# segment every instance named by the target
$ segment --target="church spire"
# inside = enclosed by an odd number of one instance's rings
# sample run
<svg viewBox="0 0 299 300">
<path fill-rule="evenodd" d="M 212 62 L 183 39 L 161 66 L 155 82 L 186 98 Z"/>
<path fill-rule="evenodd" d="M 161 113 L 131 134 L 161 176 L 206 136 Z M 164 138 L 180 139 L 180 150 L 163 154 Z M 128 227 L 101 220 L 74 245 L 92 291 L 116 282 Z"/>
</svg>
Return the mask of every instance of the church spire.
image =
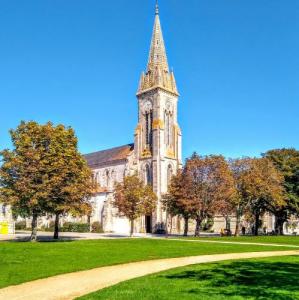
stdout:
<svg viewBox="0 0 299 300">
<path fill-rule="evenodd" d="M 163 88 L 173 93 L 178 94 L 175 81 L 173 72 L 170 72 L 169 69 L 165 46 L 162 31 L 159 14 L 159 8 L 158 3 L 156 0 L 155 13 L 155 18 L 150 50 L 146 72 L 144 75 L 144 72 L 141 76 L 138 92 L 137 94 L 141 94 L 145 91 L 158 87 Z"/>
<path fill-rule="evenodd" d="M 164 71 L 169 71 L 169 69 L 167 59 L 165 46 L 160 22 L 159 13 L 159 9 L 158 2 L 156 2 L 155 17 L 154 27 L 152 35 L 152 39 L 150 49 L 149 59 L 148 62 L 147 71 L 152 70 L 159 65 L 161 66 Z"/>
</svg>

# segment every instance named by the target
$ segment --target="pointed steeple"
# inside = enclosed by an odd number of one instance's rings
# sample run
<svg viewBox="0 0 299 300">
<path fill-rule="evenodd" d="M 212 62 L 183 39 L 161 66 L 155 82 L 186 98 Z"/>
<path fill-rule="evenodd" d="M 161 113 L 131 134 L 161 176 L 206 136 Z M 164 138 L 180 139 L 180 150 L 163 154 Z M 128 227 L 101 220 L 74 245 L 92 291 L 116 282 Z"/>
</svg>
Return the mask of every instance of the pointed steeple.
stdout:
<svg viewBox="0 0 299 300">
<path fill-rule="evenodd" d="M 163 70 L 168 71 L 169 71 L 166 52 L 165 47 L 162 31 L 159 15 L 159 9 L 157 1 L 156 3 L 155 20 L 150 49 L 150 52 L 148 62 L 147 71 L 152 70 L 159 65 L 160 66 L 161 66 Z"/>
<path fill-rule="evenodd" d="M 170 72 L 169 69 L 166 52 L 162 31 L 159 14 L 159 7 L 156 1 L 155 14 L 155 18 L 149 55 L 146 73 L 142 73 L 139 86 L 138 93 L 136 94 L 140 94 L 148 90 L 159 87 L 164 89 L 175 94 L 178 94 L 175 81 L 173 72 Z"/>
</svg>

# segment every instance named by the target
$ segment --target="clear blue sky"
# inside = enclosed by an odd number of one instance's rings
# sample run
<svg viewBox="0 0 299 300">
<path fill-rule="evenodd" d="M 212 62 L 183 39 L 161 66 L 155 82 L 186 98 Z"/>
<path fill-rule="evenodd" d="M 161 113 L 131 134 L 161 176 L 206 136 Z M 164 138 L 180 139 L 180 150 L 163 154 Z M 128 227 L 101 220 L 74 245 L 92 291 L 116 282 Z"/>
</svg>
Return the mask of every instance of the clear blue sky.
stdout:
<svg viewBox="0 0 299 300">
<path fill-rule="evenodd" d="M 137 102 L 135 96 L 141 71 L 145 69 L 154 17 L 154 0 L 41 0 L 0 0 L 0 148 L 10 147 L 9 129 L 16 127 L 21 120 L 50 121 L 72 126 L 78 135 L 80 150 L 84 153 L 95 151 L 132 142 L 134 129 L 137 122 Z M 185 157 L 196 151 L 201 154 L 219 153 L 231 157 L 246 155 L 255 156 L 268 149 L 282 147 L 299 147 L 299 0 L 160 0 L 160 14 L 170 65 L 173 66 L 181 96 L 179 104 L 179 120 L 183 133 L 183 153 Z"/>
</svg>

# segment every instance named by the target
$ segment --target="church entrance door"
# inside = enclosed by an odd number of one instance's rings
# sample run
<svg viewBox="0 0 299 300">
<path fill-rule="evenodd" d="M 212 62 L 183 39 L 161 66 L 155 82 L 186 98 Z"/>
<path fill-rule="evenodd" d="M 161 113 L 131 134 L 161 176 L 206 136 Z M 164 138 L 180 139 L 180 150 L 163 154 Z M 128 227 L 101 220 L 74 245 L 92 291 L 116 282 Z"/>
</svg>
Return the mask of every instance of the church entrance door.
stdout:
<svg viewBox="0 0 299 300">
<path fill-rule="evenodd" d="M 145 215 L 145 223 L 146 233 L 152 233 L 152 217 L 151 215 L 147 215 L 146 217 Z"/>
</svg>

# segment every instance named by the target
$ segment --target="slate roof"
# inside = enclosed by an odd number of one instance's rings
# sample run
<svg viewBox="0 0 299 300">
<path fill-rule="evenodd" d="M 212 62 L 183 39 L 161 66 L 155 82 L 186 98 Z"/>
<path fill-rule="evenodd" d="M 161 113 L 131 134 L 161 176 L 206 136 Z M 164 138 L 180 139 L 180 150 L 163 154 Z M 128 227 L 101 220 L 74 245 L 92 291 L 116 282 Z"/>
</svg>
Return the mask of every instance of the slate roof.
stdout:
<svg viewBox="0 0 299 300">
<path fill-rule="evenodd" d="M 126 145 L 110 149 L 100 151 L 84 155 L 84 157 L 88 163 L 89 167 L 93 169 L 97 167 L 101 167 L 110 165 L 115 164 L 119 164 L 127 161 L 127 157 L 134 149 L 134 144 L 128 144 Z"/>
</svg>

